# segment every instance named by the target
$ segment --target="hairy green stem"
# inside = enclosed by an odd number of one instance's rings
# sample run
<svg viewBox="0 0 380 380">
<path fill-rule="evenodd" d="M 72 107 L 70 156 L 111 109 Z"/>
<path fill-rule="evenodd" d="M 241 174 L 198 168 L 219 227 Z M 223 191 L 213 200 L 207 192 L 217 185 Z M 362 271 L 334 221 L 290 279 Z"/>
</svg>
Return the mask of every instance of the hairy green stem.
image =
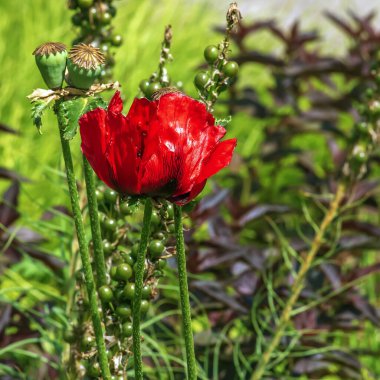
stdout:
<svg viewBox="0 0 380 380">
<path fill-rule="evenodd" d="M 304 278 L 311 267 L 314 259 L 322 245 L 325 234 L 328 228 L 334 219 L 345 194 L 345 186 L 340 184 L 337 190 L 334 198 L 330 205 L 329 209 L 325 216 L 317 233 L 312 243 L 309 251 L 306 255 L 294 280 L 290 295 L 281 314 L 280 318 L 275 330 L 273 337 L 265 351 L 262 355 L 250 380 L 260 380 L 264 374 L 272 354 L 279 344 L 292 315 L 292 311 L 304 286 Z"/>
<path fill-rule="evenodd" d="M 60 134 L 62 150 L 64 159 L 72 209 L 74 221 L 76 229 L 81 259 L 84 272 L 85 280 L 89 301 L 90 310 L 98 351 L 99 362 L 102 374 L 104 380 L 110 380 L 111 376 L 109 367 L 104 338 L 104 334 L 98 309 L 98 305 L 96 293 L 89 252 L 84 229 L 79 202 L 79 196 L 77 188 L 71 152 L 69 142 L 64 138 L 62 128 L 60 128 Z"/>
<path fill-rule="evenodd" d="M 98 205 L 95 190 L 95 183 L 94 174 L 92 169 L 84 155 L 83 158 L 83 164 L 87 195 L 91 229 L 94 255 L 94 259 L 97 277 L 97 282 L 96 284 L 98 288 L 106 284 L 106 269 L 104 256 L 102 244 L 102 240 L 100 226 L 99 222 Z"/>
<path fill-rule="evenodd" d="M 140 326 L 141 312 L 140 314 L 141 306 L 142 292 L 144 276 L 146 252 L 147 248 L 150 231 L 150 227 L 152 212 L 152 202 L 150 198 L 146 198 L 145 204 L 143 222 L 141 234 L 136 265 L 135 280 L 135 291 L 133 301 L 133 348 L 134 362 L 135 380 L 143 380 L 142 358 L 141 351 L 141 337 Z"/>
<path fill-rule="evenodd" d="M 175 233 L 176 237 L 176 247 L 177 257 L 178 273 L 180 293 L 180 300 L 182 317 L 183 327 L 183 332 L 185 340 L 187 367 L 187 378 L 190 380 L 195 380 L 197 377 L 197 368 L 195 356 L 191 318 L 191 314 L 187 276 L 185 247 L 184 242 L 182 218 L 182 211 L 181 207 L 175 205 L 174 208 Z"/>
</svg>

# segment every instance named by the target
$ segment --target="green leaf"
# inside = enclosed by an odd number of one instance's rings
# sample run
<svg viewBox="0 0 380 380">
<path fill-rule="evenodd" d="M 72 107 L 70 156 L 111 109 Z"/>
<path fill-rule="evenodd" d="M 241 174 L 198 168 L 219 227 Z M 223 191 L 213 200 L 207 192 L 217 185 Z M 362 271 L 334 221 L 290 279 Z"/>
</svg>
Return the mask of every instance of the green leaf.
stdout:
<svg viewBox="0 0 380 380">
<path fill-rule="evenodd" d="M 232 119 L 232 117 L 230 116 L 227 117 L 222 119 L 216 119 L 215 124 L 223 127 L 227 126 L 231 121 Z"/>
<path fill-rule="evenodd" d="M 103 98 L 99 97 L 95 97 L 87 99 L 89 100 L 85 110 L 83 113 L 83 114 L 91 111 L 97 108 L 101 108 L 106 109 L 107 107 L 107 102 L 105 102 Z"/>
<path fill-rule="evenodd" d="M 72 139 L 75 135 L 77 131 L 79 118 L 84 114 L 95 109 L 100 107 L 105 109 L 106 105 L 104 100 L 100 97 L 89 98 L 80 97 L 72 99 L 58 102 L 57 103 L 56 111 L 60 128 L 63 130 L 64 138 L 68 140 Z"/>
<path fill-rule="evenodd" d="M 78 125 L 78 121 L 80 117 L 84 112 L 88 102 L 88 99 L 80 97 L 68 100 L 63 100 L 56 103 L 56 112 L 60 129 L 63 131 L 63 135 L 66 140 L 72 139 L 75 135 L 77 131 Z"/>
<path fill-rule="evenodd" d="M 41 100 L 38 100 L 32 104 L 32 117 L 33 123 L 37 128 L 39 133 L 42 134 L 41 127 L 42 129 L 42 117 L 44 112 L 49 108 L 49 104 Z"/>
</svg>

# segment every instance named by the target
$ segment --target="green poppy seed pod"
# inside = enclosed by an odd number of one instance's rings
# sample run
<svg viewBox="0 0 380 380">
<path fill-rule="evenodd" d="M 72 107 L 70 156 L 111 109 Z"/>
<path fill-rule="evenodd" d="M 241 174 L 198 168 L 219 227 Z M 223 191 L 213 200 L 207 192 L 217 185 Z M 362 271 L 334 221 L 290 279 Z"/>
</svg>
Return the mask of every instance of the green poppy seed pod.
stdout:
<svg viewBox="0 0 380 380">
<path fill-rule="evenodd" d="M 46 84 L 50 89 L 56 89 L 61 88 L 64 79 L 66 66 L 67 56 L 66 46 L 64 44 L 56 42 L 48 42 L 37 47 L 33 53 L 35 56 L 35 61 Z"/>
<path fill-rule="evenodd" d="M 82 43 L 74 46 L 69 52 L 67 62 L 68 76 L 67 81 L 70 85 L 79 89 L 88 89 L 100 75 L 105 58 L 100 49 Z"/>
</svg>

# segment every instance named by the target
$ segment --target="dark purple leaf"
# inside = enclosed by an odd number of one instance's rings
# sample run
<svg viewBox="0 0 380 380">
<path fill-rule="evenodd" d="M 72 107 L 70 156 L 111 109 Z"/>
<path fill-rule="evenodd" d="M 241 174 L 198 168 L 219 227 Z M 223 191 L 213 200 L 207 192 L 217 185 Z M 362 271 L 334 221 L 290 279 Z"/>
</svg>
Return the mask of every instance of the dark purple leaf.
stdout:
<svg viewBox="0 0 380 380">
<path fill-rule="evenodd" d="M 18 134 L 18 132 L 14 129 L 2 123 L 0 123 L 0 132 L 3 132 L 13 134 Z"/>
<path fill-rule="evenodd" d="M 241 227 L 243 227 L 249 222 L 267 215 L 270 214 L 282 214 L 290 211 L 290 207 L 282 205 L 260 204 L 262 205 L 258 205 L 254 206 L 248 211 L 237 221 L 237 225 Z"/>
<path fill-rule="evenodd" d="M 210 212 L 219 206 L 227 197 L 230 191 L 226 189 L 216 189 L 212 194 L 208 195 L 201 200 L 191 214 L 193 219 L 199 219 L 203 220 L 206 216 L 208 217 Z"/>
<path fill-rule="evenodd" d="M 232 297 L 226 294 L 221 284 L 213 282 L 203 281 L 193 281 L 192 286 L 216 300 L 235 311 L 241 313 L 246 313 L 247 309 L 243 305 L 238 302 Z"/>
<path fill-rule="evenodd" d="M 380 317 L 379 313 L 374 306 L 370 304 L 368 300 L 358 294 L 351 294 L 350 293 L 349 298 L 358 311 L 371 321 L 374 325 L 380 327 Z"/>
<path fill-rule="evenodd" d="M 11 179 L 9 180 L 24 182 L 30 182 L 30 180 L 20 175 L 14 171 L 7 169 L 3 167 L 0 167 L 0 178 Z"/>
<path fill-rule="evenodd" d="M 19 218 L 19 213 L 17 210 L 18 203 L 18 199 L 20 187 L 19 182 L 13 182 L 11 186 L 7 189 L 3 196 L 3 200 L 0 204 L 0 224 L 5 225 L 3 226 L 9 227 L 13 222 Z"/>
</svg>

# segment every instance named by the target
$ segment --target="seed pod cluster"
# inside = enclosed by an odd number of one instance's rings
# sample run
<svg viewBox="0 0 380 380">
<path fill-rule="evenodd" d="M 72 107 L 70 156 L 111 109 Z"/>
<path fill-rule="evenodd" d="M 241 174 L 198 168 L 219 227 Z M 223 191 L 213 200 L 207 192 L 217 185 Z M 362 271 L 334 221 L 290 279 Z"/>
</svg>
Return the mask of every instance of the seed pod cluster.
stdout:
<svg viewBox="0 0 380 380">
<path fill-rule="evenodd" d="M 76 12 L 72 15 L 72 22 L 75 28 L 78 30 L 77 37 L 73 42 L 75 44 L 82 43 L 89 44 L 100 49 L 105 56 L 105 64 L 101 72 L 101 79 L 105 81 L 112 79 L 112 68 L 115 64 L 113 48 L 121 46 L 123 42 L 122 36 L 113 32 L 112 19 L 116 16 L 117 10 L 112 0 L 69 0 L 68 7 Z"/>
<path fill-rule="evenodd" d="M 133 301 L 135 289 L 135 265 L 138 253 L 141 226 L 135 222 L 137 216 L 141 214 L 141 202 L 137 199 L 130 197 L 124 199 L 115 191 L 100 184 L 96 190 L 96 195 L 100 212 L 100 221 L 103 240 L 103 248 L 105 256 L 108 276 L 107 284 L 98 289 L 98 294 L 102 308 L 102 317 L 105 322 L 106 334 L 110 339 L 110 343 L 107 345 L 113 376 L 121 376 L 129 357 L 132 343 L 132 327 Z M 142 292 L 141 313 L 142 317 L 147 314 L 151 303 L 157 294 L 157 285 L 166 265 L 166 259 L 171 255 L 172 235 L 174 231 L 174 209 L 172 204 L 166 202 L 156 203 L 152 214 L 150 238 L 145 265 L 144 278 L 144 284 Z M 97 378 L 98 371 L 97 367 L 93 365 L 96 361 L 92 354 L 94 350 L 90 343 L 92 335 L 90 329 L 83 328 L 81 343 L 77 347 L 87 377 Z M 83 302 L 80 296 L 79 305 Z M 84 306 L 83 313 L 87 314 Z"/>
<path fill-rule="evenodd" d="M 224 43 L 222 43 L 217 46 L 211 45 L 205 48 L 204 53 L 204 57 L 208 67 L 206 70 L 202 70 L 197 73 L 194 78 L 194 84 L 198 91 L 200 97 L 206 104 L 210 110 L 220 94 L 233 84 L 234 84 L 237 78 L 239 67 L 235 61 L 231 61 L 227 59 L 227 52 Z"/>
<path fill-rule="evenodd" d="M 371 74 L 373 78 L 372 87 L 368 88 L 363 95 L 363 101 L 356 107 L 359 114 L 359 120 L 355 123 L 352 135 L 352 148 L 348 163 L 346 166 L 344 171 L 346 175 L 356 180 L 362 177 L 366 172 L 369 159 L 372 152 L 379 142 L 380 124 L 380 67 L 379 63 L 375 63 L 371 70 Z"/>
<path fill-rule="evenodd" d="M 172 30 L 170 25 L 165 27 L 163 42 L 162 42 L 159 63 L 157 70 L 151 75 L 149 79 L 145 79 L 140 82 L 139 87 L 141 94 L 145 97 L 149 99 L 155 99 L 157 94 L 169 88 L 171 92 L 176 91 L 181 91 L 183 88 L 183 82 L 177 82 L 173 85 L 166 66 L 173 58 L 170 52 L 171 43 L 172 37 Z"/>
</svg>

